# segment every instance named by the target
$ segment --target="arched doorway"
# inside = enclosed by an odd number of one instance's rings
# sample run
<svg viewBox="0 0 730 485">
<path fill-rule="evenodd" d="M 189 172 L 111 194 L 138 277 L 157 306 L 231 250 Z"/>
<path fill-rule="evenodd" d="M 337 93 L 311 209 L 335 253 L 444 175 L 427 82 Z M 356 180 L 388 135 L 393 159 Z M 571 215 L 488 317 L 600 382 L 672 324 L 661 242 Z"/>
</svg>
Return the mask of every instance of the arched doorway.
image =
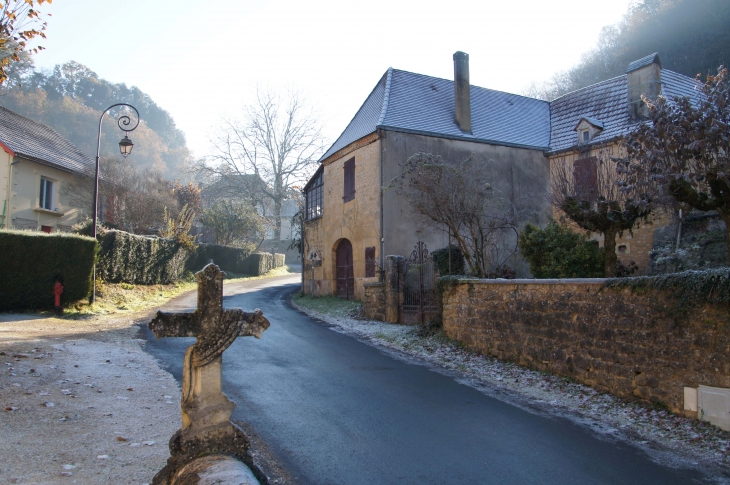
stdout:
<svg viewBox="0 0 730 485">
<path fill-rule="evenodd" d="M 354 283 L 353 260 L 353 255 L 352 246 L 349 240 L 343 239 L 336 248 L 336 266 L 337 288 L 337 295 L 339 298 L 352 300 L 354 297 Z"/>
</svg>

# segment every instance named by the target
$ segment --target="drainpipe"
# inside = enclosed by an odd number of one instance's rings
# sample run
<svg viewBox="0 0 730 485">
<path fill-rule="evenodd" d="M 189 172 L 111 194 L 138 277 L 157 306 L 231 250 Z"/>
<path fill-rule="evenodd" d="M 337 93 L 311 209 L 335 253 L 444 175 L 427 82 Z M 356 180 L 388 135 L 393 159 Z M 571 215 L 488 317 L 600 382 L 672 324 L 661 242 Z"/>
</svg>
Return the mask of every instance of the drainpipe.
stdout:
<svg viewBox="0 0 730 485">
<path fill-rule="evenodd" d="M 380 182 L 380 195 L 379 199 L 380 207 L 380 268 L 381 272 L 384 271 L 384 243 L 383 228 L 384 224 L 383 193 L 383 144 L 382 140 L 383 138 L 383 130 L 379 128 L 379 160 Z"/>
</svg>

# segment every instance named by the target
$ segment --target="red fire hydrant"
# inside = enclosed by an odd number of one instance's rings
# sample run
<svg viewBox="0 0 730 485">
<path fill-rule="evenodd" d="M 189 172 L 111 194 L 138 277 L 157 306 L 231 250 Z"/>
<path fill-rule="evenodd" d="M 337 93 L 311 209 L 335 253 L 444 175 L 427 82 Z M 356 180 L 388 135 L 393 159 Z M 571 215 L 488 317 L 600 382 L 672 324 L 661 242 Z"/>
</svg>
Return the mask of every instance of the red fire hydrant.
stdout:
<svg viewBox="0 0 730 485">
<path fill-rule="evenodd" d="M 57 315 L 61 315 L 63 313 L 63 309 L 60 302 L 61 298 L 61 294 L 63 293 L 64 289 L 63 281 L 64 283 L 63 277 L 58 277 L 54 285 L 54 310 Z"/>
</svg>

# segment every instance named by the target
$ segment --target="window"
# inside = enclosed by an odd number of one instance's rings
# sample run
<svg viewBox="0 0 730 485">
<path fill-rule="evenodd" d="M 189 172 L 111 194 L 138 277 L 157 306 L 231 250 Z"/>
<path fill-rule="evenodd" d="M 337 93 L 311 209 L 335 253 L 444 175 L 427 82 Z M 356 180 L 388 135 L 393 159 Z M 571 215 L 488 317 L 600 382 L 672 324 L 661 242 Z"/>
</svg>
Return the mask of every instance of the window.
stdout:
<svg viewBox="0 0 730 485">
<path fill-rule="evenodd" d="M 54 181 L 45 178 L 41 178 L 40 185 L 39 206 L 44 209 L 51 210 L 55 210 L 55 185 Z"/>
<path fill-rule="evenodd" d="M 315 175 L 305 188 L 306 205 L 305 210 L 305 219 L 307 220 L 316 218 L 322 216 L 323 212 L 323 171 L 321 170 Z"/>
<path fill-rule="evenodd" d="M 597 167 L 597 160 L 594 156 L 590 158 L 575 160 L 573 176 L 575 185 L 574 188 L 575 195 L 585 200 L 591 200 L 597 198 L 598 194 Z"/>
<path fill-rule="evenodd" d="M 353 200 L 355 197 L 355 158 L 352 158 L 344 163 L 344 186 L 343 201 L 346 202 Z"/>
<path fill-rule="evenodd" d="M 365 250 L 365 277 L 376 277 L 375 270 L 376 266 L 375 261 L 375 247 L 366 247 Z"/>
<path fill-rule="evenodd" d="M 581 134 L 582 136 L 582 140 L 583 142 L 587 142 L 590 141 L 590 135 L 589 130 L 585 129 L 587 130 L 583 130 Z"/>
</svg>

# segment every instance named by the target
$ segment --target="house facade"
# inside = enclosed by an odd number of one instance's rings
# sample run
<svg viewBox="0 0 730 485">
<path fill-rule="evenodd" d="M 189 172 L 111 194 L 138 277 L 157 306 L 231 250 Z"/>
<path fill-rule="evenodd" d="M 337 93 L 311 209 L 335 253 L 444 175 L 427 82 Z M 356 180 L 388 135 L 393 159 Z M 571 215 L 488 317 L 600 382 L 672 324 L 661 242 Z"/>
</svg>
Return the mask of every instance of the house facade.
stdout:
<svg viewBox="0 0 730 485">
<path fill-rule="evenodd" d="M 386 187 L 402 173 L 402 163 L 418 152 L 432 153 L 450 161 L 460 161 L 470 157 L 487 165 L 494 178 L 494 188 L 529 215 L 533 223 L 544 224 L 554 213 L 549 200 L 551 164 L 566 163 L 580 167 L 587 165 L 581 160 L 597 156 L 592 151 L 619 150 L 617 139 L 646 117 L 645 107 L 634 99 L 642 94 L 653 96 L 662 91 L 668 96 L 693 94 L 693 79 L 662 69 L 657 54 L 632 63 L 627 74 L 569 94 L 550 102 L 474 86 L 469 84 L 468 55 L 458 52 L 454 55 L 454 80 L 446 80 L 389 68 L 340 137 L 320 159 L 320 167 L 305 187 L 305 218 L 303 235 L 304 293 L 363 299 L 365 283 L 377 281 L 377 270 L 383 267 L 385 255 L 409 255 L 417 241 L 424 241 L 430 251 L 448 246 L 448 233 L 435 230 L 412 213 L 408 201 L 395 190 Z M 641 244 L 650 246 L 651 230 L 644 233 L 634 231 L 634 240 L 616 247 L 632 247 L 625 256 L 634 255 L 644 250 Z M 507 262 L 522 277 L 529 277 L 527 265 L 518 255 Z M 644 238 L 637 244 L 637 234 Z"/>
<path fill-rule="evenodd" d="M 32 121 L 0 106 L 0 195 L 0 224 L 1 228 L 40 230 L 47 232 L 62 231 L 69 232 L 73 225 L 90 215 L 92 194 L 83 189 L 90 187 L 88 180 L 93 175 L 94 161 L 82 153 L 69 141 L 48 126 Z"/>
</svg>

